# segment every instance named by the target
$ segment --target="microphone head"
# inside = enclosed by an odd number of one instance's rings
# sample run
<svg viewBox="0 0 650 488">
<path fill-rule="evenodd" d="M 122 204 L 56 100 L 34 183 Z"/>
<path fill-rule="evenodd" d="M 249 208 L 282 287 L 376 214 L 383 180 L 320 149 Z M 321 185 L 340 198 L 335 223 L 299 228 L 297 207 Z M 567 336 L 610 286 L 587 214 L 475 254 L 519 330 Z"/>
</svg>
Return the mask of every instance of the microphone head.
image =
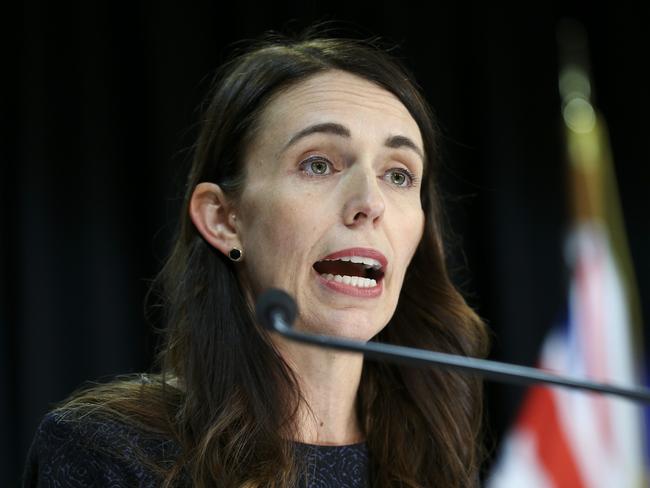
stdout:
<svg viewBox="0 0 650 488">
<path fill-rule="evenodd" d="M 297 315 L 297 307 L 296 303 L 290 295 L 283 290 L 271 288 L 262 293 L 258 298 L 255 308 L 258 321 L 266 328 L 270 330 L 275 330 L 272 314 L 277 312 L 281 313 L 287 325 L 291 326 Z"/>
</svg>

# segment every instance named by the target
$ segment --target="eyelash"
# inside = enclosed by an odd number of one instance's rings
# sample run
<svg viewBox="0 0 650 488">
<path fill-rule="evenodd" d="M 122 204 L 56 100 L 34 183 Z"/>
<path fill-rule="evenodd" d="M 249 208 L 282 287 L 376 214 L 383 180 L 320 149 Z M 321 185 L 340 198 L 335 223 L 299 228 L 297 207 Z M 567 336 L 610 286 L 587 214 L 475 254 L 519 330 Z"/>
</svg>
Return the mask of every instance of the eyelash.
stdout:
<svg viewBox="0 0 650 488">
<path fill-rule="evenodd" d="M 312 162 L 319 161 L 326 162 L 329 167 L 332 168 L 332 163 L 325 158 L 321 157 L 311 157 L 301 162 L 299 166 L 303 172 L 307 174 L 309 177 L 326 176 L 326 175 L 310 174 L 306 169 Z M 412 172 L 405 168 L 392 168 L 391 171 L 393 170 L 404 175 L 408 178 L 409 183 L 403 186 L 401 185 L 394 185 L 400 188 L 409 188 L 415 186 L 419 180 Z"/>
</svg>

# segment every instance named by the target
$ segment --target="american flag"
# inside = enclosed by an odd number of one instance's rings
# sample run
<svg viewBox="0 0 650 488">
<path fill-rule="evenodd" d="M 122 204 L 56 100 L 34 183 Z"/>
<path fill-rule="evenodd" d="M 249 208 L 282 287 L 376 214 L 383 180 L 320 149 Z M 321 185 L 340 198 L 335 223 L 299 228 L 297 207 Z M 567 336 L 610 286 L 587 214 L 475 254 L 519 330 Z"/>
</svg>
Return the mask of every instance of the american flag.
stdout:
<svg viewBox="0 0 650 488">
<path fill-rule="evenodd" d="M 603 118 L 594 108 L 590 99 L 590 82 L 587 70 L 578 62 L 567 62 L 562 69 L 560 80 L 569 167 L 573 222 L 567 237 L 566 256 L 571 278 L 566 318 L 548 334 L 542 347 L 538 366 L 567 375 L 630 386 L 644 384 L 641 323 L 632 267 L 626 242 L 606 128 Z M 494 468 L 486 482 L 486 488 L 627 488 L 648 487 L 648 438 L 644 407 L 627 400 L 559 388 L 533 387 L 527 393 L 517 420 L 505 440 Z"/>
</svg>

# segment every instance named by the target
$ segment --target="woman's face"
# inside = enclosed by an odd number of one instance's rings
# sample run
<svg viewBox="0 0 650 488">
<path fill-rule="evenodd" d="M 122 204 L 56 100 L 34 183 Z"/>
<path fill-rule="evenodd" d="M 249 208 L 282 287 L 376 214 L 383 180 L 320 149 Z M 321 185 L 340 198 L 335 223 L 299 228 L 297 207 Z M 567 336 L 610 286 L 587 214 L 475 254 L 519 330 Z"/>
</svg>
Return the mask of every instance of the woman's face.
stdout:
<svg viewBox="0 0 650 488">
<path fill-rule="evenodd" d="M 300 310 L 294 326 L 301 330 L 364 340 L 370 339 L 387 324 L 395 310 L 406 271 L 423 233 L 424 215 L 420 200 L 420 181 L 423 175 L 422 140 L 418 126 L 407 110 L 393 94 L 364 79 L 343 71 L 330 71 L 310 78 L 275 96 L 262 114 L 257 134 L 249 147 L 245 160 L 246 177 L 245 188 L 237 207 L 237 230 L 245 257 L 238 266 L 255 297 L 269 287 L 281 288 L 293 296 Z"/>
</svg>

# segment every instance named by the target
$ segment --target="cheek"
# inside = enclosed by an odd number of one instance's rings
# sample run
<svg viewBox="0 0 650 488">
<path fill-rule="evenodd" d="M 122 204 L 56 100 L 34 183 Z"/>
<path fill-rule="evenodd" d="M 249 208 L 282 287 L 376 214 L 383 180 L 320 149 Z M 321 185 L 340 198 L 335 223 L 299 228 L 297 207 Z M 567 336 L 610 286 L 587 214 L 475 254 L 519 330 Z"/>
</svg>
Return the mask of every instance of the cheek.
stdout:
<svg viewBox="0 0 650 488">
<path fill-rule="evenodd" d="M 408 264 L 416 250 L 418 245 L 422 238 L 424 227 L 424 213 L 421 208 L 413 209 L 408 212 L 401 212 L 394 220 L 397 224 L 393 227 L 397 248 L 404 259 Z"/>
<path fill-rule="evenodd" d="M 424 211 L 420 210 L 417 218 L 414 233 L 416 237 L 413 242 L 412 252 L 411 253 L 411 257 L 412 257 L 422 239 L 424 232 L 425 222 L 425 218 Z"/>
<path fill-rule="evenodd" d="M 423 234 L 424 226 L 424 215 L 421 210 L 410 212 L 407 217 L 403 212 L 393 228 L 393 249 L 395 250 L 396 264 L 395 271 L 393 278 L 393 284 L 401 287 L 408 268 L 420 242 Z"/>
<path fill-rule="evenodd" d="M 301 200 L 284 196 L 280 199 L 277 194 L 251 199 L 245 210 L 246 221 L 242 234 L 243 245 L 249 254 L 249 273 L 258 280 L 262 280 L 265 286 L 272 282 L 279 286 L 285 277 L 295 275 L 304 260 L 300 258 L 311 249 L 309 239 L 316 235 L 315 220 L 309 207 Z"/>
<path fill-rule="evenodd" d="M 275 198 L 265 199 L 257 205 L 255 218 L 250 226 L 251 235 L 256 235 L 256 238 L 265 241 L 272 241 L 275 250 L 290 248 L 312 233 L 314 229 L 314 219 L 308 205 L 298 199 L 284 198 Z"/>
</svg>

